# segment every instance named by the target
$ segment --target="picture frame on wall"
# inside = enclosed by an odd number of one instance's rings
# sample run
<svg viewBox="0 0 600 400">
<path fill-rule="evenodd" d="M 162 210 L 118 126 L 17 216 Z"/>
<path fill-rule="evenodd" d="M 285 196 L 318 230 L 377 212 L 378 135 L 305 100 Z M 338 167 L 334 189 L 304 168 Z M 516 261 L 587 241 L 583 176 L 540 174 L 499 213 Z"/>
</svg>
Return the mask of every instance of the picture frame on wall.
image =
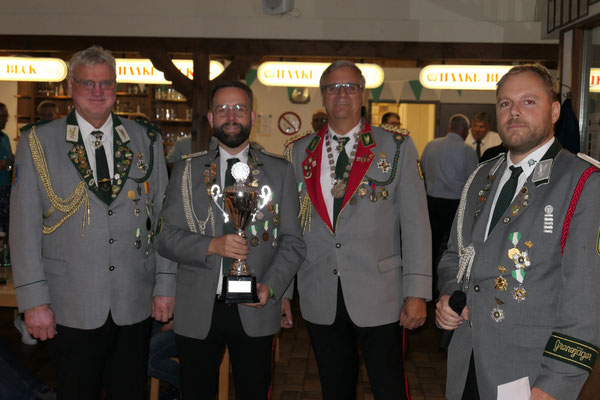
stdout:
<svg viewBox="0 0 600 400">
<path fill-rule="evenodd" d="M 547 30 L 548 32 L 552 32 L 555 28 L 555 23 L 554 25 L 555 17 L 555 0 L 548 0 L 548 10 L 547 17 L 548 15 L 547 26 Z"/>
</svg>

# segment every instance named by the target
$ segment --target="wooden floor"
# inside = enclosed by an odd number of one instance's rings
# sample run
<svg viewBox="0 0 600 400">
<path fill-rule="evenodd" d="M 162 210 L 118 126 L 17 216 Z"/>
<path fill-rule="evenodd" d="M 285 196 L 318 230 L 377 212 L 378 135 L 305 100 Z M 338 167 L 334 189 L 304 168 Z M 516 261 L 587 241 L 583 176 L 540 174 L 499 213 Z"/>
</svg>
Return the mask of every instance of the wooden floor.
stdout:
<svg viewBox="0 0 600 400">
<path fill-rule="evenodd" d="M 293 329 L 282 331 L 280 338 L 280 360 L 275 364 L 272 396 L 272 400 L 284 400 L 321 399 L 320 387 L 316 364 L 311 350 L 307 332 L 296 305 L 294 309 L 295 325 Z M 445 356 L 437 351 L 437 331 L 433 326 L 430 316 L 425 327 L 409 333 L 406 360 L 406 369 L 413 400 L 443 400 L 446 371 Z M 31 347 L 20 343 L 20 335 L 13 326 L 13 309 L 3 308 L 0 311 L 0 339 L 6 341 L 17 357 L 32 374 L 49 386 L 55 386 L 56 380 L 49 358 L 47 346 L 42 343 Z M 361 365 L 357 395 L 357 399 L 362 400 L 373 399 L 365 368 Z M 230 399 L 234 399 L 233 390 L 230 390 Z M 431 306 L 429 310 L 431 317 L 433 311 Z"/>
</svg>

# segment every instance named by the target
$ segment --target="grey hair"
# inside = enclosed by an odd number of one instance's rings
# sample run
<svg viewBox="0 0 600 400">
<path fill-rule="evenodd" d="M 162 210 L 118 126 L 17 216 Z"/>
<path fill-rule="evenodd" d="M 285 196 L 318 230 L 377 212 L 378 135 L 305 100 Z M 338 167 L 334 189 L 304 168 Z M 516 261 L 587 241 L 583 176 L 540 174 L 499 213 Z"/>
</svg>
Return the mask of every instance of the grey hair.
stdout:
<svg viewBox="0 0 600 400">
<path fill-rule="evenodd" d="M 345 68 L 350 68 L 354 70 L 360 77 L 360 85 L 364 88 L 366 82 L 361 70 L 352 62 L 347 60 L 336 60 L 328 66 L 322 74 L 320 80 L 319 86 L 321 91 L 323 91 L 325 84 L 327 78 L 330 73 L 338 69 Z"/>
<path fill-rule="evenodd" d="M 68 79 L 72 80 L 74 76 L 74 71 L 76 67 L 80 65 L 91 66 L 98 64 L 107 64 L 112 70 L 116 79 L 116 63 L 115 59 L 109 51 L 99 46 L 92 46 L 88 48 L 77 52 L 72 57 L 69 63 Z"/>
</svg>

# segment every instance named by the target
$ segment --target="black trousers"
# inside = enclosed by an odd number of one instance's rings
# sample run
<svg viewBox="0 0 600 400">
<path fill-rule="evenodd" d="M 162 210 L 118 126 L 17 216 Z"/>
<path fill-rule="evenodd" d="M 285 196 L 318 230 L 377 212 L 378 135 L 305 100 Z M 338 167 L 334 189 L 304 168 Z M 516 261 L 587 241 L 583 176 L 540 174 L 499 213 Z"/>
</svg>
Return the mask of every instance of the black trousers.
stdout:
<svg viewBox="0 0 600 400">
<path fill-rule="evenodd" d="M 57 393 L 59 400 L 97 400 L 103 387 L 108 400 L 144 400 L 147 381 L 147 367 L 151 322 L 150 318 L 136 324 L 124 326 L 115 325 L 110 312 L 107 321 L 100 328 L 89 330 L 78 329 L 57 325 L 57 335 L 50 342 L 50 349 L 56 369 L 58 382 Z"/>
<path fill-rule="evenodd" d="M 390 399 L 388 400 L 410 399 L 410 394 L 404 370 L 404 353 L 406 345 L 404 331 L 398 322 L 374 327 L 358 327 L 351 321 L 345 305 L 340 282 L 338 280 L 337 307 L 336 317 L 332 325 L 321 325 L 307 322 L 308 331 L 318 367 L 322 392 L 324 400 L 342 400 L 355 399 L 359 365 L 357 342 L 362 351 L 375 400 Z"/>
<path fill-rule="evenodd" d="M 460 201 L 451 199 L 438 198 L 427 196 L 427 200 L 432 237 L 432 256 L 433 298 L 437 298 L 439 294 L 437 284 L 437 266 L 442 255 L 446 248 L 454 218 Z"/>
<path fill-rule="evenodd" d="M 228 348 L 232 367 L 236 399 L 241 400 L 267 400 L 271 385 L 273 335 L 258 337 L 251 337 L 246 334 L 243 328 L 238 311 L 238 305 L 227 304 L 216 302 L 214 306 L 210 330 L 207 337 L 202 340 L 176 335 L 177 349 L 179 355 L 181 370 L 181 388 L 182 398 L 188 400 L 213 400 L 217 389 L 219 365 L 224 353 L 226 344 Z"/>
</svg>

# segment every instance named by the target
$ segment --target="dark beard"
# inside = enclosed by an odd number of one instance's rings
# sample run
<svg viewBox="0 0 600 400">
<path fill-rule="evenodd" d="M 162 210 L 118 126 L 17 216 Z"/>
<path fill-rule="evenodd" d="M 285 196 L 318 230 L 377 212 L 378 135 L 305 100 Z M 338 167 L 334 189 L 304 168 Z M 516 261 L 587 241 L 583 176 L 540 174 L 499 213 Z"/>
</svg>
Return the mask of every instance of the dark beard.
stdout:
<svg viewBox="0 0 600 400">
<path fill-rule="evenodd" d="M 217 127 L 218 126 L 213 127 L 213 133 L 214 137 L 218 139 L 222 143 L 226 146 L 230 148 L 237 148 L 249 138 L 251 130 L 251 125 L 245 126 L 238 123 L 227 123 Z M 240 130 L 237 134 L 229 134 L 224 131 L 223 127 L 227 125 L 239 126 Z"/>
</svg>

